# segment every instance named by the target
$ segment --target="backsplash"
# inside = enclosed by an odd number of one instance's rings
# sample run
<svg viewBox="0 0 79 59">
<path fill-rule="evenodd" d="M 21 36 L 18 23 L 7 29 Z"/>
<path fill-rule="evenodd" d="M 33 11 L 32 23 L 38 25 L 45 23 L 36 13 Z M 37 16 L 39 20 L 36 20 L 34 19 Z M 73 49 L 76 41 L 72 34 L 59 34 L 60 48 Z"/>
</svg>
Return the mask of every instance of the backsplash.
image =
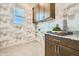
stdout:
<svg viewBox="0 0 79 59">
<path fill-rule="evenodd" d="M 56 20 L 54 21 L 50 21 L 42 23 L 39 23 L 38 26 L 38 30 L 39 28 L 41 32 L 51 31 L 56 25 L 57 24 L 59 24 L 59 26 L 63 31 L 63 20 Z M 73 20 L 67 20 L 68 30 L 70 30 L 75 29 L 73 30 L 79 29 L 79 20 L 77 19 Z"/>
<path fill-rule="evenodd" d="M 53 20 L 51 21 L 45 22 L 43 23 L 39 23 L 38 26 L 38 30 L 39 28 L 41 32 L 45 33 L 47 31 L 52 31 L 52 29 L 57 25 L 55 24 L 59 24 L 60 28 L 63 29 L 63 27 L 62 23 L 63 25 L 62 20 L 56 20 L 58 21 Z"/>
</svg>

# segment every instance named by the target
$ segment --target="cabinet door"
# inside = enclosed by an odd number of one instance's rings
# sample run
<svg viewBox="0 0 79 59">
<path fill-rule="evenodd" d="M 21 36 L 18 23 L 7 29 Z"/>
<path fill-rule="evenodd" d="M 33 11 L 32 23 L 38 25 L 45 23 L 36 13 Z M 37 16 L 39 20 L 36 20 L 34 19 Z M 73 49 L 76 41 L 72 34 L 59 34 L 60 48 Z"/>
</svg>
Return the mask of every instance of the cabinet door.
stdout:
<svg viewBox="0 0 79 59">
<path fill-rule="evenodd" d="M 73 49 L 63 46 L 59 45 L 59 55 L 62 56 L 79 56 L 79 51 L 77 51 Z"/>
<path fill-rule="evenodd" d="M 50 3 L 50 17 L 55 18 L 55 3 Z"/>
<path fill-rule="evenodd" d="M 39 6 L 40 6 L 39 10 L 40 8 L 39 17 L 40 17 L 39 20 L 40 22 L 41 20 L 44 21 L 45 17 L 45 13 L 44 8 L 45 10 L 45 4 L 44 3 L 40 3 Z"/>
<path fill-rule="evenodd" d="M 38 5 L 35 9 L 34 7 L 34 19 L 36 23 L 39 19 L 39 8 L 37 7 L 39 7 Z"/>
<path fill-rule="evenodd" d="M 56 56 L 56 46 L 53 42 L 52 44 L 49 42 L 45 42 L 45 56 Z"/>
<path fill-rule="evenodd" d="M 50 17 L 50 3 L 45 3 L 45 19 L 49 17 Z"/>
</svg>

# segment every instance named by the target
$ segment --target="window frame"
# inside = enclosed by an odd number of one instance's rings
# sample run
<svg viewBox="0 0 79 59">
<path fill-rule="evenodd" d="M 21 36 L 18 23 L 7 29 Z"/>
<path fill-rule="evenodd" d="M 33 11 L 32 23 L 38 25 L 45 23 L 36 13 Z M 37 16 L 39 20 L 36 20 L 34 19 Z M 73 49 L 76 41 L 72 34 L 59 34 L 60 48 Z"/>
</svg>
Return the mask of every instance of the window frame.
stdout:
<svg viewBox="0 0 79 59">
<path fill-rule="evenodd" d="M 17 20 L 13 17 L 17 17 L 21 18 L 19 17 L 23 18 L 23 23 L 25 23 L 25 8 L 22 7 L 15 4 L 12 9 L 13 9 L 12 14 L 13 19 L 12 17 L 13 21 L 12 19 L 13 25 L 17 26 L 18 25 L 23 26 L 24 24 L 15 23 L 15 20 Z M 24 10 L 23 14 L 24 12 L 24 16 L 23 16 L 16 15 L 15 11 L 16 13 L 16 8 L 23 9 Z"/>
</svg>

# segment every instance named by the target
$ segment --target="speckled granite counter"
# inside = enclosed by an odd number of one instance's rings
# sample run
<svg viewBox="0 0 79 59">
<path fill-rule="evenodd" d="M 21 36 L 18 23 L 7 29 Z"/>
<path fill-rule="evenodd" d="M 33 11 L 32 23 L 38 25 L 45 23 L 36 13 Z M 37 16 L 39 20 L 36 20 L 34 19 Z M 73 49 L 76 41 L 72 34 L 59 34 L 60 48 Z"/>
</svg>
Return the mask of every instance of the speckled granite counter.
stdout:
<svg viewBox="0 0 79 59">
<path fill-rule="evenodd" d="M 65 38 L 73 40 L 78 40 L 79 42 L 79 35 L 67 35 L 63 36 L 50 33 L 45 33 L 47 34 L 58 37 Z"/>
</svg>

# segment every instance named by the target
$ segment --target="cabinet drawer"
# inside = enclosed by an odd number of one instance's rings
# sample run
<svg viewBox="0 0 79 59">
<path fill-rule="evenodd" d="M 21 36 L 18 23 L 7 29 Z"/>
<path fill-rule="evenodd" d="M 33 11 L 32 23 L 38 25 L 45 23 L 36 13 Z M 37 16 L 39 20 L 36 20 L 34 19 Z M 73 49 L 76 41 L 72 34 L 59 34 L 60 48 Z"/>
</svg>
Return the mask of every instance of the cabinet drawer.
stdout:
<svg viewBox="0 0 79 59">
<path fill-rule="evenodd" d="M 68 47 L 63 46 L 59 45 L 59 55 L 62 56 L 79 56 L 79 51 L 77 51 Z"/>
<path fill-rule="evenodd" d="M 45 40 L 48 41 L 58 43 L 61 41 L 58 39 L 56 39 L 56 37 L 49 35 L 46 34 L 45 36 Z"/>
<path fill-rule="evenodd" d="M 59 44 L 65 46 L 66 46 L 79 51 L 79 41 L 74 40 L 65 38 L 56 37 L 57 40 L 60 40 Z"/>
</svg>

